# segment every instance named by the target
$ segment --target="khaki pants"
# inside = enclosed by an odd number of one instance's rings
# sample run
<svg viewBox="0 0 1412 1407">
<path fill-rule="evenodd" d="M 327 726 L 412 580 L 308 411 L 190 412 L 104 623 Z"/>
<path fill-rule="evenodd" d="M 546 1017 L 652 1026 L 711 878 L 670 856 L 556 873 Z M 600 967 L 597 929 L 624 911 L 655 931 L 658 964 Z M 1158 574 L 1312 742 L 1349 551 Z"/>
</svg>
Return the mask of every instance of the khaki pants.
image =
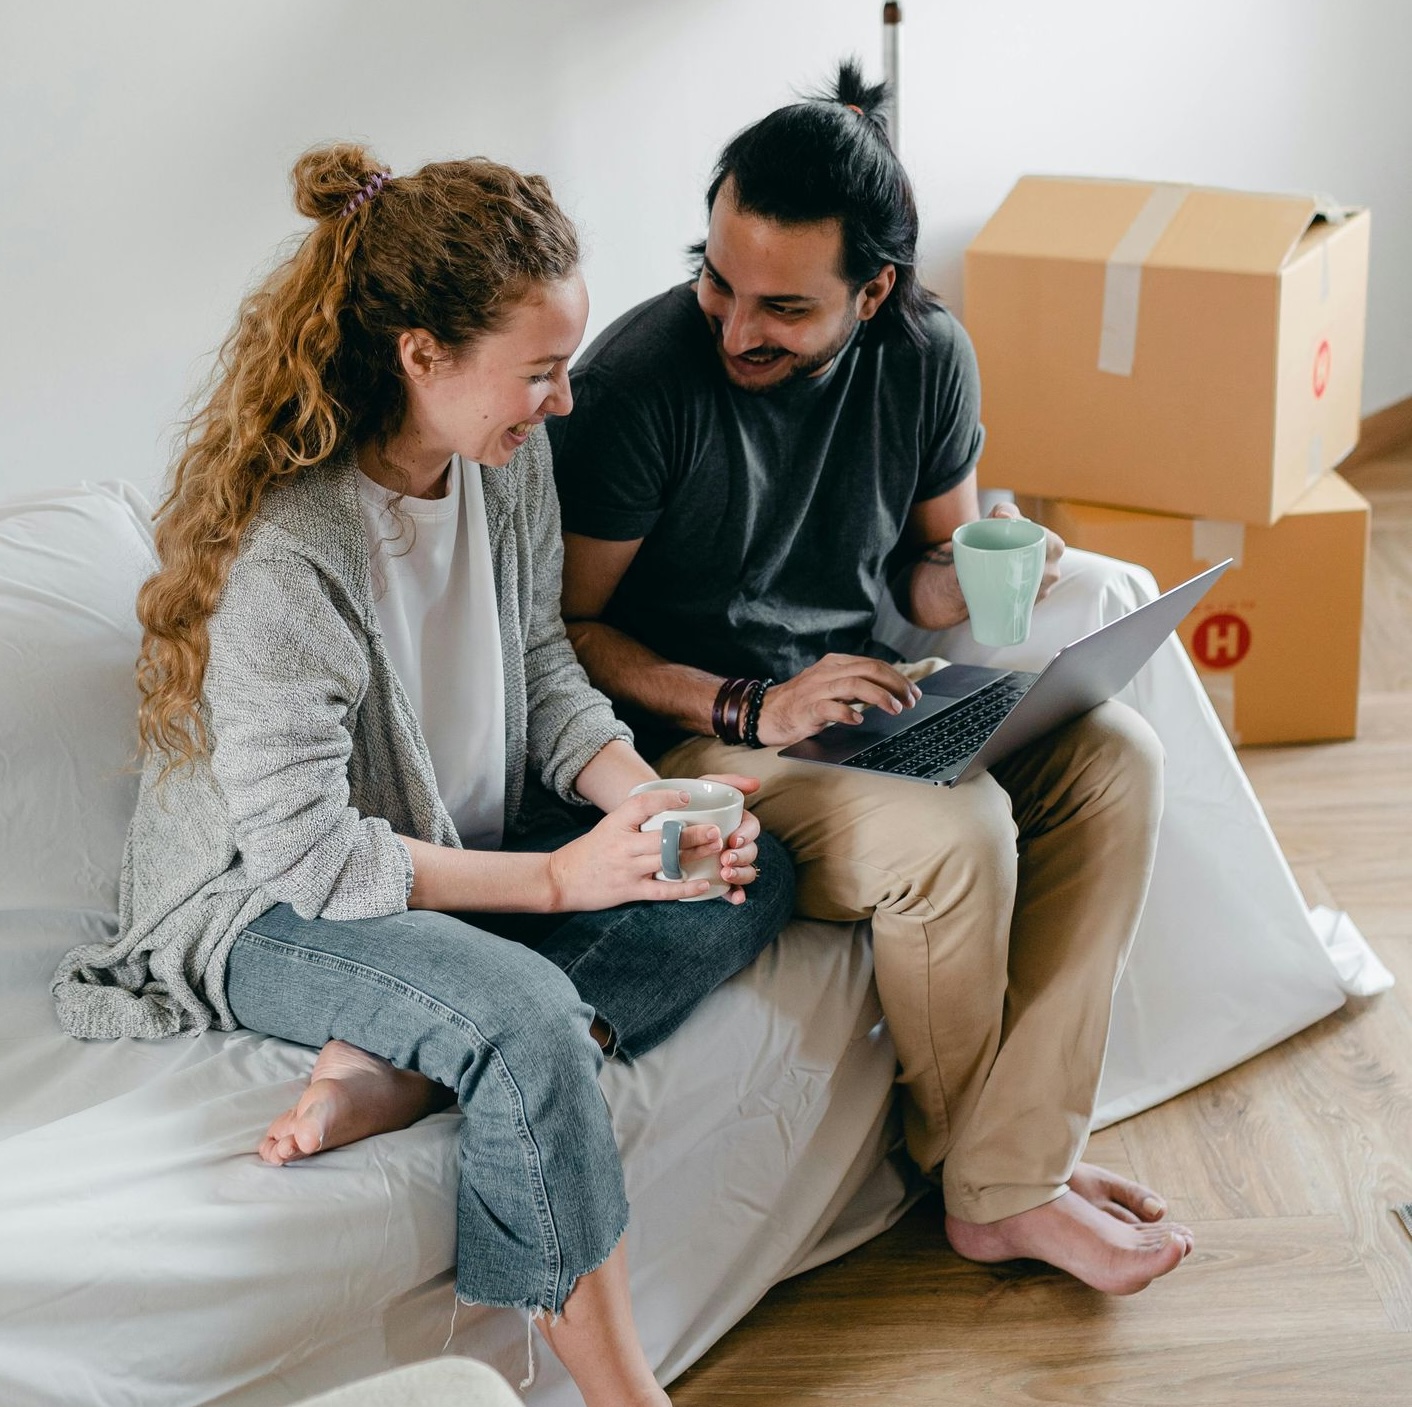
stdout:
<svg viewBox="0 0 1412 1407">
<path fill-rule="evenodd" d="M 780 759 L 776 749 L 750 750 L 696 737 L 669 750 L 655 765 L 665 777 L 730 771 L 758 777 L 763 785 L 750 807 L 796 859 L 797 909 L 809 918 L 843 921 L 871 918 L 877 988 L 899 1056 L 908 1149 L 923 1170 L 941 1169 L 947 1211 L 964 1220 L 983 1224 L 1039 1206 L 1061 1195 L 1086 1143 L 1108 1037 L 1113 993 L 1138 923 L 1150 877 L 1162 804 L 1162 748 L 1145 720 L 1124 705 L 1110 701 L 969 782 L 950 788 Z M 933 659 L 903 668 L 914 679 L 939 666 Z"/>
</svg>

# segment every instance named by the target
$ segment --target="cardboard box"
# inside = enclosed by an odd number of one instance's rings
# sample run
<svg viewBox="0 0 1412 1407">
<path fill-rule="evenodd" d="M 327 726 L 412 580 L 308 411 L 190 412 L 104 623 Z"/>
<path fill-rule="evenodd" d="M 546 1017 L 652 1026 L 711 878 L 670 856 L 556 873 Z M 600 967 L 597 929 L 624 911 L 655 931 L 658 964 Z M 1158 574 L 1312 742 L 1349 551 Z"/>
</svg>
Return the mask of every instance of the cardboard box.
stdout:
<svg viewBox="0 0 1412 1407">
<path fill-rule="evenodd" d="M 1268 525 L 1355 446 L 1359 429 L 1370 221 L 1367 211 L 1346 212 L 1307 196 L 1275 196 L 1141 182 L 1023 177 L 966 251 L 964 315 L 980 364 L 987 443 L 979 469 L 981 485 L 1032 495 Z"/>
<path fill-rule="evenodd" d="M 1180 636 L 1232 741 L 1238 744 L 1281 743 L 1352 738 L 1356 733 L 1363 590 L 1370 517 L 1368 501 L 1333 473 L 1319 482 L 1276 524 L 1268 527 L 1131 512 L 1065 502 L 1024 502 L 1020 506 L 1060 534 L 1069 545 L 1138 563 L 1151 570 L 1164 591 L 1230 555 L 1236 561 L 1179 628 Z"/>
</svg>

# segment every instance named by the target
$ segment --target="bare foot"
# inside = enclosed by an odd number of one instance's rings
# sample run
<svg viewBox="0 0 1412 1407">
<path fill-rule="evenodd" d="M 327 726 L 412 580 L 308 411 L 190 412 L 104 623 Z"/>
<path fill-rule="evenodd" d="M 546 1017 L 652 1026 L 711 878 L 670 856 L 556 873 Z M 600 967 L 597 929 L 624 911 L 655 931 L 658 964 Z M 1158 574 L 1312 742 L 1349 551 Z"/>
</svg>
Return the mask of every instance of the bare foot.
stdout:
<svg viewBox="0 0 1412 1407">
<path fill-rule="evenodd" d="M 295 1107 L 273 1120 L 257 1152 L 265 1162 L 280 1165 L 380 1133 L 404 1128 L 426 1115 L 448 1105 L 455 1098 L 452 1091 L 414 1072 L 400 1070 L 384 1060 L 337 1039 L 324 1045 L 311 1074 L 310 1082 Z"/>
<path fill-rule="evenodd" d="M 1070 1188 L 1091 1205 L 1129 1224 L 1152 1223 L 1160 1221 L 1167 1213 L 1166 1202 L 1153 1190 L 1095 1165 L 1080 1162 L 1069 1179 Z"/>
<path fill-rule="evenodd" d="M 948 1213 L 945 1222 L 947 1237 L 957 1253 L 976 1262 L 993 1263 L 1020 1258 L 1036 1259 L 1066 1271 L 1093 1288 L 1114 1295 L 1134 1294 L 1178 1266 L 1195 1244 L 1190 1230 L 1177 1224 L 1137 1225 L 1101 1209 L 1072 1189 L 1047 1204 L 990 1224 L 966 1223 Z"/>
</svg>

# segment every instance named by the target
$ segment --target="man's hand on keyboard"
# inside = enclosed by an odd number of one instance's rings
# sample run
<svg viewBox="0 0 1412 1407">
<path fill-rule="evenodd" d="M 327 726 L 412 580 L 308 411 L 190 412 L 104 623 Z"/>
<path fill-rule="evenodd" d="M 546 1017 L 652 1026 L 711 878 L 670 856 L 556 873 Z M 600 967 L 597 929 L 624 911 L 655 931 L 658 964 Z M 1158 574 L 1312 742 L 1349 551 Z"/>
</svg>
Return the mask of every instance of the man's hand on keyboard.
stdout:
<svg viewBox="0 0 1412 1407">
<path fill-rule="evenodd" d="M 873 658 L 831 653 L 790 679 L 772 687 L 766 692 L 759 719 L 758 734 L 761 744 L 785 746 L 818 733 L 828 723 L 854 724 L 861 720 L 861 706 L 874 705 L 896 715 L 913 706 L 921 696 L 920 690 L 889 664 Z"/>
</svg>

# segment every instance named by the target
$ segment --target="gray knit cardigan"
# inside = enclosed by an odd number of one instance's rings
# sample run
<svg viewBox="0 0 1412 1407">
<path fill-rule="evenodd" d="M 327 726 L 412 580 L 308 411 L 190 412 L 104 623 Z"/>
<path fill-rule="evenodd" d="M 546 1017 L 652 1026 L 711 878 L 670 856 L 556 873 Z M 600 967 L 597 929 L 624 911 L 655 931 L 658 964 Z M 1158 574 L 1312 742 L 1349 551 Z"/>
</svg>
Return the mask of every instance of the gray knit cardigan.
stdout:
<svg viewBox="0 0 1412 1407">
<path fill-rule="evenodd" d="M 235 1026 L 225 995 L 225 966 L 234 939 L 255 917 L 283 902 L 305 918 L 356 919 L 404 912 L 411 883 L 411 859 L 395 832 L 450 847 L 460 843 L 438 791 L 425 739 L 385 649 L 376 614 L 352 454 L 348 452 L 264 495 L 209 624 L 210 654 L 201 699 L 212 755 L 157 785 L 158 759 L 145 766 L 122 864 L 118 938 L 70 951 L 51 984 L 60 1022 L 72 1035 L 89 1038 L 158 1037 Z M 496 586 L 505 684 L 507 829 L 514 830 L 525 800 L 526 765 L 534 766 L 547 789 L 570 801 L 578 773 L 607 742 L 632 736 L 585 677 L 558 615 L 562 548 L 547 436 L 537 429 L 507 467 L 481 470 Z"/>
</svg>

